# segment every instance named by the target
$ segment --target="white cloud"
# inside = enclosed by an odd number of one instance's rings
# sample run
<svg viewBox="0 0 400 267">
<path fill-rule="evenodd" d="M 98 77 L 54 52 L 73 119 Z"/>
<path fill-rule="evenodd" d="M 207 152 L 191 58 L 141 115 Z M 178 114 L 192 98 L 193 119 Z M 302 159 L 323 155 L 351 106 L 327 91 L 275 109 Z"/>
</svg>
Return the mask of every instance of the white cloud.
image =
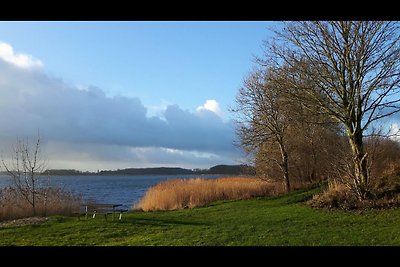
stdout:
<svg viewBox="0 0 400 267">
<path fill-rule="evenodd" d="M 0 59 L 12 64 L 17 67 L 24 69 L 28 69 L 32 68 L 41 67 L 43 66 L 43 64 L 40 60 L 36 59 L 30 55 L 27 54 L 15 53 L 13 47 L 10 45 L 6 43 L 0 41 Z"/>
<path fill-rule="evenodd" d="M 219 105 L 219 104 L 216 100 L 212 99 L 208 100 L 206 100 L 206 102 L 202 105 L 198 107 L 197 107 L 196 111 L 199 112 L 206 110 L 210 111 L 220 116 L 222 115 L 221 112 Z"/>
<path fill-rule="evenodd" d="M 389 134 L 391 139 L 396 141 L 400 142 L 400 127 L 398 123 L 392 123 L 390 127 L 390 129 Z"/>
<path fill-rule="evenodd" d="M 178 149 L 174 149 L 161 147 L 161 150 L 167 153 L 174 154 L 183 155 L 183 151 Z"/>
</svg>

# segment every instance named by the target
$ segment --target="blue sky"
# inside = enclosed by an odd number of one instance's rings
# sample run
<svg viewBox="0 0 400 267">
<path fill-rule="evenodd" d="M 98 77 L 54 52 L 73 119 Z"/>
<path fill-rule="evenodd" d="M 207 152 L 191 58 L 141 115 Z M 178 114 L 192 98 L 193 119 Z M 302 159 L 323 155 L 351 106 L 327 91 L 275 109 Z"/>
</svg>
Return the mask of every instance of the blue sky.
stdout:
<svg viewBox="0 0 400 267">
<path fill-rule="evenodd" d="M 217 164 L 240 164 L 241 152 L 233 145 L 234 125 L 227 109 L 234 104 L 234 98 L 245 76 L 251 69 L 253 56 L 262 54 L 261 42 L 272 35 L 268 29 L 277 22 L 191 22 L 0 22 L 0 112 L 12 115 L 0 118 L 1 125 L 7 125 L 0 134 L 2 139 L 0 150 L 3 156 L 8 156 L 8 146 L 18 137 L 34 138 L 39 127 L 44 141 L 44 149 L 50 168 L 73 168 L 87 170 L 124 168 L 129 167 L 178 166 L 190 168 L 205 168 Z"/>
<path fill-rule="evenodd" d="M 121 94 L 127 96 L 139 97 L 145 105 L 159 105 L 165 102 L 178 104 L 185 109 L 192 109 L 209 98 L 216 99 L 224 110 L 232 103 L 236 91 L 246 73 L 250 70 L 252 57 L 261 53 L 262 40 L 268 36 L 271 22 L 206 22 L 167 22 L 116 22 L 0 22 L 0 40 L 13 46 L 14 50 L 32 55 L 43 62 L 47 73 L 63 79 L 67 82 L 83 86 L 93 85 L 99 87 L 109 95 Z"/>
</svg>

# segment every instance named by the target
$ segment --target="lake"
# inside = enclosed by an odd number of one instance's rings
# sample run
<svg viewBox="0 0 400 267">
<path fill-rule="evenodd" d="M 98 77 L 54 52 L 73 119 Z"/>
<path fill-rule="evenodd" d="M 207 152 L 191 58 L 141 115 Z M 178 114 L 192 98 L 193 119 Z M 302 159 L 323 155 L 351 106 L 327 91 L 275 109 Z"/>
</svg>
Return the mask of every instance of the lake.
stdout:
<svg viewBox="0 0 400 267">
<path fill-rule="evenodd" d="M 130 208 L 143 197 L 148 188 L 164 180 L 179 178 L 195 178 L 200 177 L 210 179 L 225 176 L 223 175 L 154 175 L 114 176 L 106 176 L 86 175 L 82 176 L 57 176 L 51 177 L 50 185 L 60 187 L 67 191 L 83 195 L 85 201 L 90 199 L 100 203 L 118 203 L 123 204 L 126 208 Z M 10 185 L 11 185 L 11 180 L 8 176 L 0 175 L 0 189 Z"/>
</svg>

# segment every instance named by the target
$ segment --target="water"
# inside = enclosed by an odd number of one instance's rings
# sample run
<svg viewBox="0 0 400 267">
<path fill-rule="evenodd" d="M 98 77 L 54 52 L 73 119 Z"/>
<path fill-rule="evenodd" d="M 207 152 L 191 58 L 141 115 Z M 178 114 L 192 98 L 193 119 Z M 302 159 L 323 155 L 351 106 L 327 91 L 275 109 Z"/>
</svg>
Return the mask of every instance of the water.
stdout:
<svg viewBox="0 0 400 267">
<path fill-rule="evenodd" d="M 200 176 L 198 175 L 152 175 L 118 176 L 59 176 L 51 177 L 50 185 L 60 187 L 67 191 L 82 195 L 85 200 L 94 200 L 99 203 L 114 203 L 123 204 L 125 208 L 130 208 L 143 197 L 148 188 L 164 180 L 179 178 L 195 178 Z M 0 175 L 0 188 L 1 188 L 11 185 L 11 180 L 8 176 Z M 222 175 L 203 175 L 200 177 L 210 179 L 220 177 Z"/>
</svg>

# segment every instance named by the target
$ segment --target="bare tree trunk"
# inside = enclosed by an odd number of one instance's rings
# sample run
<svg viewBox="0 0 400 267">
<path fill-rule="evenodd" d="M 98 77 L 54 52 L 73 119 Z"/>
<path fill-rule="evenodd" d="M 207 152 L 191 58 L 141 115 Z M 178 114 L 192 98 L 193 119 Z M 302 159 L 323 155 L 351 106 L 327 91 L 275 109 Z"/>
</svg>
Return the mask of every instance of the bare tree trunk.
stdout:
<svg viewBox="0 0 400 267">
<path fill-rule="evenodd" d="M 353 180 L 354 184 L 354 188 L 359 199 L 360 200 L 364 200 L 366 197 L 368 192 L 369 178 L 367 162 L 366 157 L 367 159 L 367 153 L 364 152 L 364 150 L 362 134 L 356 132 L 356 133 L 349 138 L 349 142 L 352 150 L 354 167 L 354 175 Z"/>
<path fill-rule="evenodd" d="M 33 185 L 32 198 L 32 202 L 33 216 L 36 216 L 36 202 L 35 204 L 36 200 L 36 195 L 35 188 Z"/>
<path fill-rule="evenodd" d="M 312 183 L 315 181 L 315 178 L 317 170 L 318 161 L 316 147 L 314 141 L 314 136 L 312 136 L 310 142 L 311 151 L 312 157 L 312 163 L 311 172 L 309 178 L 309 182 Z"/>
<path fill-rule="evenodd" d="M 288 159 L 288 155 L 283 144 L 283 143 L 280 142 L 279 145 L 281 151 L 282 161 L 280 165 L 281 168 L 283 172 L 283 179 L 285 183 L 287 193 L 291 191 L 291 188 L 289 176 Z"/>
<path fill-rule="evenodd" d="M 285 183 L 287 192 L 290 192 L 291 191 L 291 187 L 289 177 L 288 165 L 287 154 L 286 154 L 283 159 L 284 178 Z"/>
</svg>

